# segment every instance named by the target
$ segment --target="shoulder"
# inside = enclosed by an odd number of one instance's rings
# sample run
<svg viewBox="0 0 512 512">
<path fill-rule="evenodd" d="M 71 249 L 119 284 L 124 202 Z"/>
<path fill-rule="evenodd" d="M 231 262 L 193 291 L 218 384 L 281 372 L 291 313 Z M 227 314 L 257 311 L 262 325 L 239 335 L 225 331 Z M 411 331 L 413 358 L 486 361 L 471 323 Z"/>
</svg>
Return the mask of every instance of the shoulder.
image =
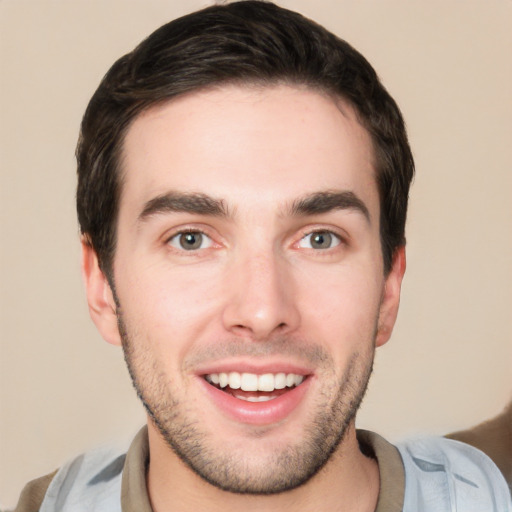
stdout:
<svg viewBox="0 0 512 512">
<path fill-rule="evenodd" d="M 512 490 L 512 401 L 499 415 L 472 428 L 447 435 L 447 438 L 458 440 L 471 445 L 486 453 L 498 467 L 505 477 L 511 490 Z"/>
<path fill-rule="evenodd" d="M 30 482 L 23 490 L 16 508 L 14 512 L 52 512 L 56 510 L 63 512 L 76 512 L 85 510 L 106 511 L 110 512 L 120 510 L 120 494 L 122 473 L 126 454 L 118 450 L 110 448 L 104 448 L 81 455 L 70 461 L 57 471 L 49 475 Z"/>
<path fill-rule="evenodd" d="M 406 485 L 404 510 L 414 509 L 420 503 L 436 503 L 438 507 L 454 506 L 465 507 L 460 510 L 477 511 L 482 510 L 499 512 L 512 511 L 509 490 L 503 476 L 493 461 L 482 452 L 464 443 L 439 437 L 429 437 L 397 443 L 404 464 Z"/>
</svg>

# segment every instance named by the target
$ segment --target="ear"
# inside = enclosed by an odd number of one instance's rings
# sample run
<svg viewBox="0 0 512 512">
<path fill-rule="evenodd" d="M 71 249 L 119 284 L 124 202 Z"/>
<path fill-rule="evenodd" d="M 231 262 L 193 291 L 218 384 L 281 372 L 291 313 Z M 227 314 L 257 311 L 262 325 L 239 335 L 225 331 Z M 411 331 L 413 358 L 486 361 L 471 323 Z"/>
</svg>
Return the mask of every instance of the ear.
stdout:
<svg viewBox="0 0 512 512">
<path fill-rule="evenodd" d="M 81 270 L 86 292 L 90 315 L 99 332 L 106 341 L 114 345 L 121 345 L 121 338 L 118 329 L 115 300 L 109 283 L 106 277 L 100 268 L 97 255 L 95 251 L 85 238 L 82 238 L 81 243 L 82 249 Z"/>
<path fill-rule="evenodd" d="M 406 262 L 405 247 L 401 246 L 395 252 L 393 258 L 392 267 L 386 278 L 383 294 L 380 307 L 376 339 L 376 347 L 380 346 L 386 343 L 390 338 L 397 316 L 399 307 L 401 287 L 402 280 L 406 269 Z"/>
</svg>

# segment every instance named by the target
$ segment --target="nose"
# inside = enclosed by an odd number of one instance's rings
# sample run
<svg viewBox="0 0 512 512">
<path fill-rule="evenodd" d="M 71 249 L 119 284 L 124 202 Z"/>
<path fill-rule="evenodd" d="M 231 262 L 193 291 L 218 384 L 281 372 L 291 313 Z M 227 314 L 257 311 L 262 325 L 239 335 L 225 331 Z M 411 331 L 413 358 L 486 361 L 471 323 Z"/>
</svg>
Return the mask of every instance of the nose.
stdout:
<svg viewBox="0 0 512 512">
<path fill-rule="evenodd" d="M 223 321 L 225 329 L 239 336 L 249 337 L 255 340 L 264 340 L 279 334 L 284 335 L 296 330 L 300 323 L 300 315 L 292 271 L 288 264 L 283 259 L 269 251 L 269 254 L 253 254 L 243 258 L 239 258 L 230 268 L 227 282 L 228 298 L 223 313 Z"/>
</svg>

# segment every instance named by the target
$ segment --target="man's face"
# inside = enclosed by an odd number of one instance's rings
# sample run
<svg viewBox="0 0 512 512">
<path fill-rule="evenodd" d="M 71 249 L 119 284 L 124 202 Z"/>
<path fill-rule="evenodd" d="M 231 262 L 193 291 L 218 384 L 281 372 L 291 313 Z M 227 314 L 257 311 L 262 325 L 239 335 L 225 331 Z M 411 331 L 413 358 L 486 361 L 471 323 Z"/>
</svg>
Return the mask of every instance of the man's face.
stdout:
<svg viewBox="0 0 512 512">
<path fill-rule="evenodd" d="M 120 204 L 114 272 L 119 325 L 132 378 L 152 418 L 150 429 L 158 430 L 177 455 L 205 480 L 232 492 L 266 493 L 282 491 L 304 483 L 329 459 L 350 425 L 368 383 L 375 345 L 386 342 L 395 319 L 402 269 L 384 277 L 379 232 L 379 203 L 370 138 L 348 105 L 310 90 L 288 87 L 257 88 L 232 86 L 187 95 L 147 111 L 136 119 L 126 135 L 123 153 L 123 189 Z M 101 328 L 110 342 L 119 340 Z"/>
</svg>

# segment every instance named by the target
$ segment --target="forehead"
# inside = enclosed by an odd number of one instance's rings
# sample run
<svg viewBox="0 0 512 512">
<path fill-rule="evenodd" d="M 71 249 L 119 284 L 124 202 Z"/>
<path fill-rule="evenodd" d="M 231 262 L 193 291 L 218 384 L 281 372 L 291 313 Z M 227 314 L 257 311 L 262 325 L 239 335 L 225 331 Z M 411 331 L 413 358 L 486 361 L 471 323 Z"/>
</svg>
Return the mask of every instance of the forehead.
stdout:
<svg viewBox="0 0 512 512">
<path fill-rule="evenodd" d="M 138 213 L 143 203 L 169 191 L 200 192 L 246 206 L 290 200 L 302 195 L 319 190 L 337 189 L 354 191 L 371 203 L 378 202 L 374 170 L 372 145 L 369 134 L 360 124 L 352 107 L 344 102 L 313 90 L 282 85 L 270 87 L 228 86 L 189 94 L 149 109 L 134 120 L 125 137 L 122 156 L 123 188 L 120 209 L 120 217 L 127 212 Z"/>
</svg>

